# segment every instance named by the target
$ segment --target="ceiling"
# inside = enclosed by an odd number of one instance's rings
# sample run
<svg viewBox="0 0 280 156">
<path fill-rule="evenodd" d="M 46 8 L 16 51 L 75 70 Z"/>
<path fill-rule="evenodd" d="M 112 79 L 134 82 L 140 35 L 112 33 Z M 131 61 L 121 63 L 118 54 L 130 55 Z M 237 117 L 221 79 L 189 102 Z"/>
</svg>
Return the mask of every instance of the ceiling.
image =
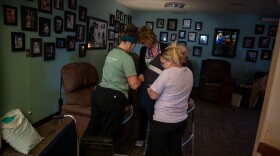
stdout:
<svg viewBox="0 0 280 156">
<path fill-rule="evenodd" d="M 118 2 L 134 10 L 149 11 L 165 11 L 186 13 L 190 12 L 207 13 L 220 13 L 225 14 L 229 13 L 240 14 L 248 14 L 257 15 L 263 17 L 267 17 L 280 18 L 280 0 L 115 0 Z M 178 2 L 187 4 L 183 9 L 168 9 L 163 6 L 167 2 Z"/>
</svg>

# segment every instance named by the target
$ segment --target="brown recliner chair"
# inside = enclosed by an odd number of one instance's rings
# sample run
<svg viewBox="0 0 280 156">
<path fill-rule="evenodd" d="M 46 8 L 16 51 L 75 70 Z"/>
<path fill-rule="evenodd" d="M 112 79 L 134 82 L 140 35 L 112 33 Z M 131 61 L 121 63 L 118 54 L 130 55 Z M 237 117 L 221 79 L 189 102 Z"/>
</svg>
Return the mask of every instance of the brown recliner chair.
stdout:
<svg viewBox="0 0 280 156">
<path fill-rule="evenodd" d="M 224 60 L 212 59 L 208 59 L 206 60 L 202 60 L 202 62 L 200 74 L 200 82 L 199 86 L 200 94 L 201 99 L 211 102 L 218 102 L 222 99 L 222 95 L 223 83 L 231 78 L 231 64 L 228 62 Z"/>
<path fill-rule="evenodd" d="M 66 115 L 64 114 L 71 115 L 75 118 L 77 122 L 78 134 L 79 138 L 81 138 L 87 126 L 90 119 L 91 113 L 91 101 L 92 93 L 95 87 L 99 81 L 99 76 L 97 71 L 95 67 L 91 64 L 87 62 L 77 62 L 75 63 L 70 63 L 63 66 L 61 70 L 62 81 L 65 95 L 66 99 L 66 103 L 62 105 L 61 110 L 61 114 Z M 72 118 L 63 118 L 58 122 L 58 126 L 56 130 L 56 133 L 60 132 L 63 128 L 71 122 Z"/>
</svg>

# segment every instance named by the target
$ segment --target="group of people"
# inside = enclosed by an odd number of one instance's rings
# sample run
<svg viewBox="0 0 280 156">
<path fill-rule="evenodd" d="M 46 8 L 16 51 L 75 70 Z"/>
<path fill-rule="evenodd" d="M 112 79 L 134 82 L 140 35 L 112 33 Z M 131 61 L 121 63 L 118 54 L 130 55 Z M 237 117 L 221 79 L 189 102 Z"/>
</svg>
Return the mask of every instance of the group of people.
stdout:
<svg viewBox="0 0 280 156">
<path fill-rule="evenodd" d="M 187 127 L 187 110 L 189 97 L 193 86 L 193 76 L 191 70 L 187 67 L 181 66 L 186 60 L 188 53 L 187 48 L 183 45 L 175 43 L 168 45 L 158 41 L 155 33 L 147 26 L 143 26 L 140 30 L 131 24 L 121 34 L 121 41 L 117 48 L 112 49 L 107 55 L 105 61 L 101 81 L 94 91 L 92 96 L 91 119 L 83 136 L 100 136 L 112 138 L 115 142 L 121 131 L 122 121 L 125 112 L 125 107 L 128 97 L 127 91 L 130 89 L 137 90 L 140 106 L 140 131 L 138 140 L 135 145 L 142 146 L 146 135 L 147 123 L 149 123 L 150 130 L 146 155 L 164 155 L 166 151 L 161 149 L 167 149 L 173 155 L 177 156 L 182 156 L 181 145 L 181 140 L 184 132 Z M 142 47 L 140 51 L 139 62 L 137 71 L 132 57 L 129 55 L 132 51 L 137 43 L 141 43 Z"/>
</svg>

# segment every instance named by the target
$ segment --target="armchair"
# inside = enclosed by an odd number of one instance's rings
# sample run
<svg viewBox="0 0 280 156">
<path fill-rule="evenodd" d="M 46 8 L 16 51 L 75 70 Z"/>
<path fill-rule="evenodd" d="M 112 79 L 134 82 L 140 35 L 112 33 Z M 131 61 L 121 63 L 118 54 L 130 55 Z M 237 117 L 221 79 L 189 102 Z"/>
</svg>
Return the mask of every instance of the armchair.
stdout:
<svg viewBox="0 0 280 156">
<path fill-rule="evenodd" d="M 70 63 L 63 66 L 61 70 L 62 81 L 65 95 L 66 99 L 66 103 L 61 107 L 61 114 L 65 114 L 72 115 L 77 121 L 78 135 L 80 139 L 84 132 L 87 127 L 91 114 L 91 99 L 92 93 L 95 87 L 99 81 L 99 77 L 98 73 L 96 69 L 92 64 L 85 62 L 78 62 L 74 63 Z M 68 118 L 62 118 L 59 122 L 55 133 L 59 133 L 65 126 L 69 124 L 72 120 Z"/>
<path fill-rule="evenodd" d="M 231 64 L 228 62 L 224 60 L 212 59 L 208 59 L 206 60 L 202 60 L 202 63 L 200 73 L 200 77 L 199 90 L 201 99 L 211 102 L 221 102 L 222 99 L 224 94 L 223 92 L 225 87 L 224 84 L 227 84 L 228 80 L 230 80 L 231 76 Z"/>
</svg>

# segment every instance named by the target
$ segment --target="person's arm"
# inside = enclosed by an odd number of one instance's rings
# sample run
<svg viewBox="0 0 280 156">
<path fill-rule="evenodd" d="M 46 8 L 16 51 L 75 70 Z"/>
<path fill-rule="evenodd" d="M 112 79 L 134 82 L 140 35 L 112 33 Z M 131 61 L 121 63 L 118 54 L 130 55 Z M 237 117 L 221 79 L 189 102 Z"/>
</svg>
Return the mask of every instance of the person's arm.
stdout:
<svg viewBox="0 0 280 156">
<path fill-rule="evenodd" d="M 141 83 L 144 81 L 143 77 L 139 76 L 138 78 L 135 74 L 134 76 L 131 76 L 127 78 L 128 82 L 129 85 L 131 89 L 135 90 L 140 87 Z"/>
<path fill-rule="evenodd" d="M 149 87 L 150 88 L 147 88 L 148 95 L 149 95 L 151 99 L 156 100 L 159 98 L 160 94 L 159 94 L 155 92 Z"/>
</svg>

